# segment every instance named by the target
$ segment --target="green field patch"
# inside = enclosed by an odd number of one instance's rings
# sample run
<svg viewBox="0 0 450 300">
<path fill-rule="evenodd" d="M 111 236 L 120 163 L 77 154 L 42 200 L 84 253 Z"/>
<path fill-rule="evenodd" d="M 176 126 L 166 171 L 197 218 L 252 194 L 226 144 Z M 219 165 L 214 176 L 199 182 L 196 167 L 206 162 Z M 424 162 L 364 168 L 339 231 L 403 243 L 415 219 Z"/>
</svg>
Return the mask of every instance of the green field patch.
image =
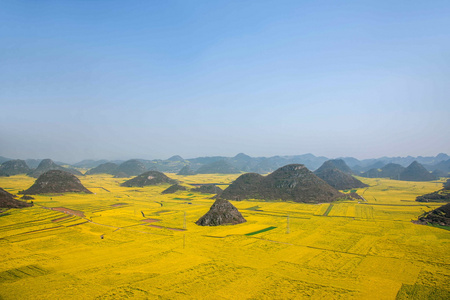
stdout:
<svg viewBox="0 0 450 300">
<path fill-rule="evenodd" d="M 324 216 L 328 216 L 328 215 L 332 209 L 334 205 L 332 204 L 330 204 L 327 209 L 323 215 Z"/>
<path fill-rule="evenodd" d="M 250 236 L 254 235 L 268 231 L 272 230 L 278 227 L 271 226 L 260 230 L 245 234 L 246 236 Z"/>
</svg>

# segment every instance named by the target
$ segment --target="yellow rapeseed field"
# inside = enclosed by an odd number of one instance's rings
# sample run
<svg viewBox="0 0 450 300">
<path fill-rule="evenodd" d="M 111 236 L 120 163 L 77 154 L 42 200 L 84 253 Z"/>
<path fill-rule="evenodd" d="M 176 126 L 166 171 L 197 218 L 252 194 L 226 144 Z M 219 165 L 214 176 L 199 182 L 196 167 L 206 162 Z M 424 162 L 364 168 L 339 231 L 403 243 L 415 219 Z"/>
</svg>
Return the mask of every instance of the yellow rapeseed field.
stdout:
<svg viewBox="0 0 450 300">
<path fill-rule="evenodd" d="M 442 203 L 417 203 L 415 197 L 441 188 L 442 182 L 408 182 L 383 179 L 360 179 L 371 186 L 357 191 L 366 201 L 343 201 L 330 204 L 305 204 L 285 202 L 242 201 L 233 203 L 248 221 L 235 226 L 203 227 L 195 225 L 195 221 L 208 211 L 213 202 L 212 195 L 185 191 L 164 195 L 160 193 L 169 186 L 123 188 L 118 185 L 126 179 L 116 179 L 109 175 L 94 175 L 80 178 L 83 184 L 94 193 L 90 195 L 72 194 L 35 195 L 34 207 L 18 210 L 12 209 L 0 214 L 0 299 L 305 299 L 450 299 L 450 231 L 411 223 L 422 213 L 438 207 Z M 186 185 L 198 183 L 218 183 L 223 189 L 239 175 L 207 175 L 181 176 L 166 174 Z M 6 178 L 0 176 L 0 186 L 13 193 L 27 188 L 34 182 L 33 178 L 19 175 Z"/>
</svg>

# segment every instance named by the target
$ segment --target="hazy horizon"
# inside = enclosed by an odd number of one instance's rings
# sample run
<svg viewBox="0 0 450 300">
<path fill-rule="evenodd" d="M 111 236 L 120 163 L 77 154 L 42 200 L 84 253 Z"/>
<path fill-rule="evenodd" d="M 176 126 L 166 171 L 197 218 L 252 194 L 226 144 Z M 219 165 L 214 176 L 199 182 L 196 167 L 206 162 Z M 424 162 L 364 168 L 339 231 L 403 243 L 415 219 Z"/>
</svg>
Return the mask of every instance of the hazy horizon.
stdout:
<svg viewBox="0 0 450 300">
<path fill-rule="evenodd" d="M 265 1 L 251 2 L 225 1 L 94 1 L 2 1 L 0 8 L 0 38 L 0 103 L 3 114 L 0 120 L 0 155 L 11 158 L 46 158 L 71 163 L 87 159 L 166 159 L 174 155 L 190 158 L 204 156 L 233 156 L 242 152 L 254 157 L 311 154 L 330 158 L 351 157 L 362 159 L 383 157 L 430 156 L 450 152 L 449 128 L 450 96 L 450 1 L 435 1 L 431 4 L 420 1 L 380 1 L 362 4 L 358 1 L 332 2 Z"/>
</svg>

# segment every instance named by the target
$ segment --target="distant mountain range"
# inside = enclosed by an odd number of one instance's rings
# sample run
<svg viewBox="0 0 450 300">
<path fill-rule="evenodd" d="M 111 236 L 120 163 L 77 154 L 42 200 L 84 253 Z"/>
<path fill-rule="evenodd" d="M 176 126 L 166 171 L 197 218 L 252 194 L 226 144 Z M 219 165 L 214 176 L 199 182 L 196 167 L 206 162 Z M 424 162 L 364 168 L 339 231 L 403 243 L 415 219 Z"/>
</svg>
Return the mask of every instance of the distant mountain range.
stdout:
<svg viewBox="0 0 450 300">
<path fill-rule="evenodd" d="M 318 169 L 324 162 L 330 159 L 322 156 L 316 156 L 312 154 L 308 154 L 285 156 L 259 157 L 253 157 L 240 153 L 233 157 L 216 156 L 185 159 L 177 155 L 165 160 L 157 159 L 152 160 L 138 159 L 130 160 L 126 162 L 133 161 L 135 165 L 140 162 L 139 172 L 143 170 L 154 170 L 162 172 L 178 172 L 184 167 L 188 165 L 193 172 L 199 171 L 203 173 L 209 170 L 225 169 L 224 166 L 230 169 L 242 172 L 251 172 L 263 174 L 272 172 L 281 167 L 290 164 L 302 164 L 312 171 Z M 389 164 L 395 164 L 405 168 L 415 161 L 421 164 L 429 171 L 434 171 L 438 170 L 440 174 L 448 174 L 450 171 L 450 156 L 441 153 L 435 156 L 401 157 L 385 157 L 361 160 L 351 157 L 340 157 L 350 168 L 355 175 L 360 175 L 370 170 L 373 173 Z M 126 161 L 116 160 L 83 160 L 71 166 L 78 168 L 91 169 L 106 163 L 114 163 L 119 167 Z M 37 168 L 41 160 L 32 159 L 24 160 L 30 169 Z M 0 156 L 0 164 L 13 159 Z M 54 162 L 59 165 L 69 165 L 61 162 Z M 394 177 L 396 176 L 389 173 L 388 177 Z"/>
</svg>

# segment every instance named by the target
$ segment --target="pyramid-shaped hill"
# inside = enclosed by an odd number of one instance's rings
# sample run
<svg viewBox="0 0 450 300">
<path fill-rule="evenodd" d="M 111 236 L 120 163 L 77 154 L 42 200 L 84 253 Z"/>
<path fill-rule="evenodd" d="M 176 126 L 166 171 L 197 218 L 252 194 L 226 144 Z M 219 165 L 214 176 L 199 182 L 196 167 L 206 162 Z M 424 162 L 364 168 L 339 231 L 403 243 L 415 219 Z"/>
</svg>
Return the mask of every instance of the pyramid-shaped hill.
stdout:
<svg viewBox="0 0 450 300">
<path fill-rule="evenodd" d="M 179 175 L 185 175 L 183 176 L 191 175 L 195 175 L 196 173 L 191 169 L 189 165 L 185 166 L 176 174 Z"/>
<path fill-rule="evenodd" d="M 118 165 L 114 163 L 110 162 L 105 163 L 101 164 L 100 165 L 89 170 L 85 173 L 85 175 L 102 174 L 114 174 L 118 173 L 116 171 L 118 167 Z"/>
<path fill-rule="evenodd" d="M 400 174 L 406 169 L 404 167 L 398 164 L 393 163 L 389 163 L 380 169 L 380 177 L 383 178 L 398 179 L 400 178 Z"/>
<path fill-rule="evenodd" d="M 39 176 L 35 182 L 30 188 L 26 190 L 21 192 L 21 194 L 29 194 L 33 195 L 36 194 L 59 193 L 86 193 L 91 194 L 91 192 L 83 186 L 78 178 L 74 175 L 68 172 L 59 170 L 50 170 Z"/>
<path fill-rule="evenodd" d="M 197 225 L 204 226 L 234 225 L 246 222 L 245 218 L 241 214 L 234 205 L 231 204 L 228 200 L 222 199 L 217 199 L 211 207 L 209 211 L 196 222 Z"/>
<path fill-rule="evenodd" d="M 187 188 L 178 184 L 175 184 L 171 186 L 162 192 L 160 193 L 163 194 L 169 194 L 174 193 L 178 191 L 186 191 L 187 189 Z"/>
<path fill-rule="evenodd" d="M 83 176 L 83 174 L 77 170 L 75 169 L 67 168 L 60 166 L 55 163 L 50 159 L 43 159 L 39 164 L 37 168 L 31 171 L 27 174 L 28 176 L 37 178 L 48 171 L 53 170 L 59 170 L 63 171 L 79 176 Z"/>
<path fill-rule="evenodd" d="M 436 177 L 427 170 L 421 164 L 416 161 L 413 161 L 400 175 L 400 180 L 409 181 L 431 181 L 436 179 Z"/>
<path fill-rule="evenodd" d="M 20 174 L 25 174 L 31 171 L 30 170 L 30 169 L 24 160 L 16 159 L 18 160 L 12 160 L 4 162 L 0 167 L 0 174 L 6 174 L 2 176 L 10 176 Z"/>
<path fill-rule="evenodd" d="M 121 186 L 128 187 L 140 187 L 153 185 L 168 184 L 175 184 L 179 183 L 177 181 L 166 176 L 165 174 L 158 171 L 148 171 L 125 182 L 121 184 Z"/>
<path fill-rule="evenodd" d="M 231 164 L 224 160 L 220 160 L 201 166 L 196 172 L 196 173 L 201 174 L 235 174 L 240 173 L 240 171 L 231 165 Z"/>
<path fill-rule="evenodd" d="M 254 199 L 271 200 L 279 200 L 311 203 L 332 202 L 343 196 L 337 190 L 315 175 L 303 165 L 299 164 L 291 164 L 280 168 L 268 175 L 264 176 L 254 173 L 248 173 L 240 176 L 226 189 L 220 194 L 220 198 L 232 200 Z"/>
<path fill-rule="evenodd" d="M 211 194 L 219 194 L 224 191 L 219 187 L 213 184 L 206 184 L 195 188 L 191 189 L 192 192 L 206 193 Z"/>
<path fill-rule="evenodd" d="M 20 208 L 33 206 L 33 204 L 18 200 L 14 198 L 15 196 L 1 188 L 0 189 L 0 208 Z"/>
<path fill-rule="evenodd" d="M 345 162 L 344 160 L 340 159 L 332 159 L 324 162 L 320 168 L 316 170 L 316 171 L 320 172 L 325 169 L 326 170 L 335 168 L 347 174 L 353 174 L 353 172 L 350 168 Z"/>
<path fill-rule="evenodd" d="M 438 208 L 426 213 L 419 217 L 418 221 L 416 223 L 427 225 L 425 224 L 432 224 L 444 226 L 450 226 L 450 203 L 448 203 Z"/>
<path fill-rule="evenodd" d="M 343 190 L 355 188 L 361 188 L 369 186 L 363 183 L 359 180 L 351 175 L 340 170 L 333 166 L 332 164 L 327 164 L 325 167 L 326 161 L 323 166 L 314 172 L 314 174 L 326 182 L 331 186 L 338 190 Z"/>
<path fill-rule="evenodd" d="M 122 172 L 130 176 L 135 176 L 143 173 L 147 170 L 146 169 L 145 165 L 140 161 L 135 159 L 130 160 L 126 161 L 119 165 L 115 172 L 116 174 L 120 172 Z"/>
</svg>

